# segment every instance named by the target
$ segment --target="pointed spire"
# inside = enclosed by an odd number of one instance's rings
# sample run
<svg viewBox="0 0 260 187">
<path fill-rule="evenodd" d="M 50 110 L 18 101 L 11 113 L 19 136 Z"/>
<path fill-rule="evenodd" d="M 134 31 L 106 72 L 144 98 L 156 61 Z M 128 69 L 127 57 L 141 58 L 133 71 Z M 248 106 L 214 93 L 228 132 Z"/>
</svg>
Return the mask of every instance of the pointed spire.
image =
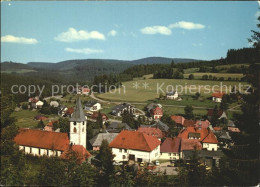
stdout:
<svg viewBox="0 0 260 187">
<path fill-rule="evenodd" d="M 81 122 L 86 121 L 85 115 L 83 110 L 80 98 L 78 97 L 76 101 L 76 107 L 74 111 L 70 120 L 70 121 Z"/>
</svg>

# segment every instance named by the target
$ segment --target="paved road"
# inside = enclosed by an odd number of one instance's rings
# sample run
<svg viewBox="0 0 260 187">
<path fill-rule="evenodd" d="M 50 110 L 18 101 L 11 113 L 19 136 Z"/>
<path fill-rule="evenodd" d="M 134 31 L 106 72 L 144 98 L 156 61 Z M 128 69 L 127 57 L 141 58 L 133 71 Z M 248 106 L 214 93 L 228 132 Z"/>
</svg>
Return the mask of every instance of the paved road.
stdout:
<svg viewBox="0 0 260 187">
<path fill-rule="evenodd" d="M 164 162 L 166 163 L 162 163 L 158 166 L 155 167 L 157 168 L 153 171 L 159 172 L 166 173 L 166 175 L 176 175 L 179 173 L 175 170 L 178 168 L 174 167 L 170 167 L 167 165 L 170 165 L 170 162 Z"/>
</svg>

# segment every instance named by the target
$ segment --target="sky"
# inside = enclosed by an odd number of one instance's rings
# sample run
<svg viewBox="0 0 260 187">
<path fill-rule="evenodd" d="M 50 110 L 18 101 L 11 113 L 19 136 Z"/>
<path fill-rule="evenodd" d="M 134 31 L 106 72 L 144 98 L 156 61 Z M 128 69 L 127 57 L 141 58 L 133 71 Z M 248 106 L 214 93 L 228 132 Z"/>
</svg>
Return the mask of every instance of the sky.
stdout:
<svg viewBox="0 0 260 187">
<path fill-rule="evenodd" d="M 19 2 L 8 1 L 6 2 L 1 2 L 1 62 L 8 61 L 25 63 L 30 62 L 56 62 L 73 59 L 108 59 L 131 60 L 154 56 L 158 57 L 183 58 L 187 58 L 207 60 L 217 59 L 225 57 L 228 49 L 236 49 L 250 46 L 247 39 L 251 37 L 251 30 L 257 30 L 257 16 L 260 15 L 259 2 L 255 1 L 222 1 L 218 2 L 212 1 L 193 1 L 133 2 L 122 1 L 120 2 L 114 2 L 58 1 L 46 1 L 42 2 L 38 1 Z"/>
</svg>

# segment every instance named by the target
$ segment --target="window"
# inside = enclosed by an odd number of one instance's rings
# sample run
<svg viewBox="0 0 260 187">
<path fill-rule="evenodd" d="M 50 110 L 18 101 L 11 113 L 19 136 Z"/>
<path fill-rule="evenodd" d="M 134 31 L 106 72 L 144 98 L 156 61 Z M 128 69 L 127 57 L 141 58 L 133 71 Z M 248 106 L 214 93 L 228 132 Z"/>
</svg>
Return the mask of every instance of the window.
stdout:
<svg viewBox="0 0 260 187">
<path fill-rule="evenodd" d="M 122 149 L 119 149 L 119 152 L 122 152 Z"/>
<path fill-rule="evenodd" d="M 47 156 L 49 156 L 49 150 L 47 150 Z"/>
<path fill-rule="evenodd" d="M 76 125 L 76 122 L 72 123 L 75 125 Z"/>
<path fill-rule="evenodd" d="M 77 130 L 75 126 L 73 132 L 76 133 L 77 133 Z"/>
<path fill-rule="evenodd" d="M 127 151 L 127 149 L 124 149 L 125 154 Z"/>
<path fill-rule="evenodd" d="M 84 120 L 82 124 L 84 125 L 85 124 Z"/>
<path fill-rule="evenodd" d="M 32 153 L 32 147 L 30 147 L 30 153 Z"/>
<path fill-rule="evenodd" d="M 170 156 L 171 156 L 171 153 L 167 154 Z"/>
<path fill-rule="evenodd" d="M 162 153 L 159 154 L 162 155 Z"/>
<path fill-rule="evenodd" d="M 41 149 L 39 147 L 38 154 L 41 155 Z"/>
<path fill-rule="evenodd" d="M 84 132 L 84 126 L 82 129 L 82 132 Z"/>
<path fill-rule="evenodd" d="M 58 151 L 54 151 L 56 152 L 56 156 L 58 156 Z"/>
<path fill-rule="evenodd" d="M 123 157 L 121 158 L 126 159 L 126 156 L 124 155 L 121 156 Z"/>
</svg>

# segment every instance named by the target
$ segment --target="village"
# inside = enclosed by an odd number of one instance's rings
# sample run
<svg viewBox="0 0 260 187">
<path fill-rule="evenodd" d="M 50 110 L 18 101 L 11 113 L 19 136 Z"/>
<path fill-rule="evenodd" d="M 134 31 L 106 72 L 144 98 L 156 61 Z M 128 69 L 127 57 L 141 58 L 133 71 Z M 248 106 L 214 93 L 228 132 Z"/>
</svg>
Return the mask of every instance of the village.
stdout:
<svg viewBox="0 0 260 187">
<path fill-rule="evenodd" d="M 187 117 L 173 114 L 164 120 L 163 106 L 159 103 L 150 103 L 145 107 L 145 111 L 140 110 L 130 103 L 120 103 L 112 107 L 109 115 L 102 113 L 102 100 L 97 98 L 91 93 L 89 89 L 83 87 L 76 90 L 74 95 L 76 99 L 74 106 L 68 107 L 59 103 L 58 100 L 46 98 L 41 101 L 39 97 L 32 97 L 28 99 L 28 108 L 35 110 L 42 110 L 43 105 L 50 107 L 56 112 L 59 117 L 68 119 L 66 126 L 69 132 L 61 132 L 57 120 L 48 119 L 45 115 L 36 115 L 34 119 L 44 126 L 33 128 L 21 128 L 14 141 L 25 154 L 29 154 L 35 156 L 54 156 L 66 159 L 66 154 L 69 150 L 73 150 L 77 155 L 80 163 L 84 162 L 88 162 L 94 165 L 98 160 L 95 156 L 99 151 L 103 141 L 107 141 L 114 156 L 113 161 L 114 166 L 129 165 L 136 165 L 137 168 L 146 168 L 151 172 L 166 172 L 167 175 L 177 175 L 177 168 L 184 164 L 188 164 L 192 154 L 196 151 L 201 158 L 201 163 L 209 170 L 219 166 L 219 162 L 223 156 L 222 148 L 228 149 L 234 144 L 229 133 L 241 133 L 233 121 L 229 119 L 224 111 L 220 109 L 209 109 L 206 115 L 208 119 L 194 119 Z M 212 102 L 217 104 L 222 102 L 222 98 L 225 94 L 220 92 L 212 93 Z M 177 91 L 173 91 L 166 94 L 165 100 L 181 100 L 181 96 L 178 95 Z M 88 126 L 90 123 L 94 124 L 94 133 L 89 138 L 87 135 Z M 140 122 L 135 128 L 126 122 L 129 118 Z M 82 104 L 80 97 L 80 95 L 91 99 Z"/>
</svg>

